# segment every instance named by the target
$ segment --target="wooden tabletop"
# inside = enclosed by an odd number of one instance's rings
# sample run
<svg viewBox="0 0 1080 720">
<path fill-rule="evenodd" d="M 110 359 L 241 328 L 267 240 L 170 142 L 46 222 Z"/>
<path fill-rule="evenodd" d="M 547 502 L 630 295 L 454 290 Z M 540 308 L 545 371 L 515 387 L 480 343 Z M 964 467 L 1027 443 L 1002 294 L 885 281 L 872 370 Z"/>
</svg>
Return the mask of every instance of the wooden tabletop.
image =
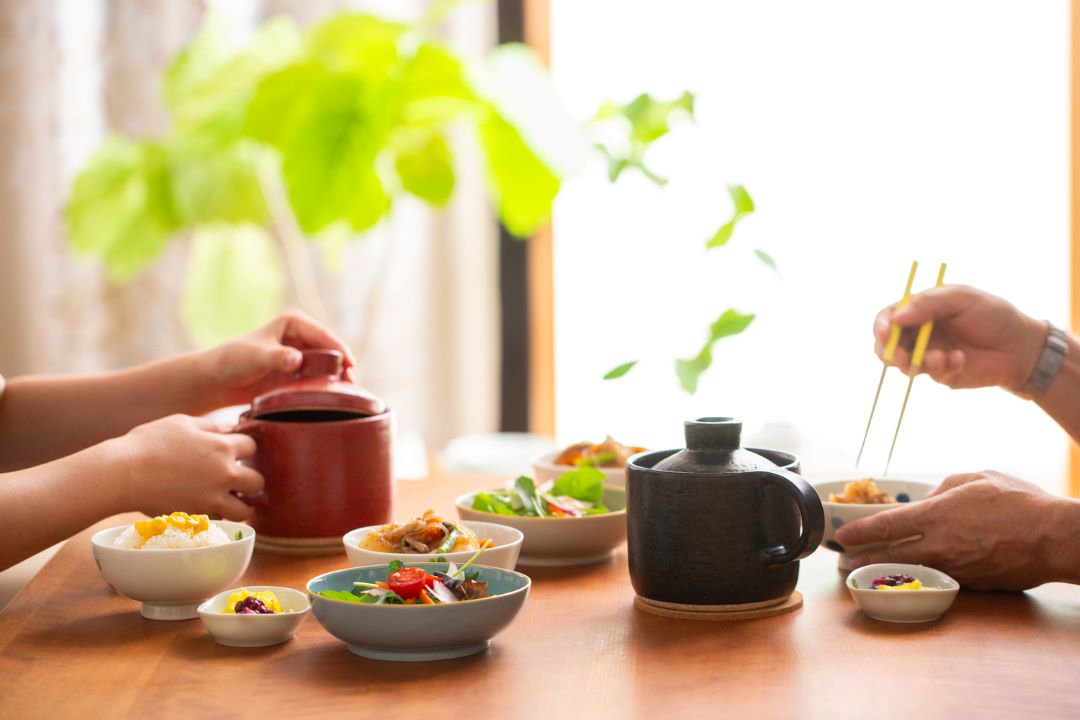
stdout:
<svg viewBox="0 0 1080 720">
<path fill-rule="evenodd" d="M 414 664 L 371 661 L 353 655 L 310 616 L 292 641 L 272 648 L 236 649 L 215 644 L 198 620 L 165 623 L 141 618 L 137 603 L 115 594 L 101 579 L 91 555 L 88 530 L 71 540 L 0 616 L 0 717 L 138 717 L 243 718 L 354 716 L 488 718 L 727 717 L 919 717 L 1080 717 L 1080 586 L 1050 585 L 1022 594 L 962 592 L 950 612 L 933 625 L 899 626 L 872 621 L 859 613 L 845 591 L 834 554 L 822 549 L 803 563 L 799 587 L 806 605 L 792 614 L 744 623 L 713 623 L 662 619 L 634 610 L 624 546 L 612 562 L 587 568 L 529 570 L 534 588 L 521 614 L 485 654 L 457 660 Z M 492 484 L 491 479 L 461 477 L 399 482 L 396 514 L 403 519 L 432 506 L 448 513 L 457 494 Z M 303 588 L 308 578 L 346 565 L 345 555 L 301 560 L 256 554 L 243 582 Z M 100 527 L 129 520 L 115 517 Z"/>
</svg>

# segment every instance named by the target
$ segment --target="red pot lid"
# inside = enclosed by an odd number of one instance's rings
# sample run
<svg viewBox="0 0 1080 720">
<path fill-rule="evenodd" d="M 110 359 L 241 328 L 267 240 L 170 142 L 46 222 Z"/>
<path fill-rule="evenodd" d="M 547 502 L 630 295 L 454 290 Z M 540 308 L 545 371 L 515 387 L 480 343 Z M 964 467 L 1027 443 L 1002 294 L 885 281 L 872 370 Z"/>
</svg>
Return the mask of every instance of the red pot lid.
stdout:
<svg viewBox="0 0 1080 720">
<path fill-rule="evenodd" d="M 292 382 L 256 397 L 252 404 L 251 416 L 257 417 L 276 412 L 319 410 L 342 411 L 365 416 L 380 414 L 386 410 L 385 403 L 374 395 L 344 378 L 344 358 L 341 352 L 333 350 L 305 350 L 303 354 L 303 360 Z"/>
</svg>

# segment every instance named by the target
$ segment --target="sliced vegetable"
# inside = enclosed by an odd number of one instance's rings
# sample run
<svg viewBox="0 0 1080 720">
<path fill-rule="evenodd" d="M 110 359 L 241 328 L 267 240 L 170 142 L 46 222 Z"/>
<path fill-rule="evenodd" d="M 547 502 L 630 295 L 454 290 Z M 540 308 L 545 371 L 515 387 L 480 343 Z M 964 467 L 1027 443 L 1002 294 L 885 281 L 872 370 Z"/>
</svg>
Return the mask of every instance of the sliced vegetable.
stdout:
<svg viewBox="0 0 1080 720">
<path fill-rule="evenodd" d="M 387 583 L 390 589 L 404 599 L 414 599 L 423 593 L 426 586 L 426 572 L 421 568 L 407 567 L 394 571 L 388 575 Z"/>
</svg>

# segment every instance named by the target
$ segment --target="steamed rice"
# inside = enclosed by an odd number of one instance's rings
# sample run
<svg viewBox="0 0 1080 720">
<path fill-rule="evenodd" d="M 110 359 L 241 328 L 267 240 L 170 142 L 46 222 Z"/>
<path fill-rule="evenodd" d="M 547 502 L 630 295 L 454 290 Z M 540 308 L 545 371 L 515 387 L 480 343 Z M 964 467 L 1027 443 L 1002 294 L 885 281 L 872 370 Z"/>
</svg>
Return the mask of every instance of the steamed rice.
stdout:
<svg viewBox="0 0 1080 720">
<path fill-rule="evenodd" d="M 218 525 L 210 524 L 207 530 L 196 533 L 170 527 L 160 534 L 152 536 L 144 542 L 134 525 L 125 529 L 123 533 L 114 541 L 114 546 L 119 548 L 136 549 L 180 549 L 221 545 L 230 543 L 230 539 Z"/>
</svg>

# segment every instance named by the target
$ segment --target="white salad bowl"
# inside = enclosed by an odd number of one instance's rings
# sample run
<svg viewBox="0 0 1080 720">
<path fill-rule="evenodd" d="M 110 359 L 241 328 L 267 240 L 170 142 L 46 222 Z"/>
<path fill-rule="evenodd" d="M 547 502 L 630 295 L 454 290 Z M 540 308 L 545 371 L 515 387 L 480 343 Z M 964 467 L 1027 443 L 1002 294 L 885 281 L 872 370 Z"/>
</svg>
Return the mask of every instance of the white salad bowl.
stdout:
<svg viewBox="0 0 1080 720">
<path fill-rule="evenodd" d="M 290 639 L 306 618 L 310 610 L 310 604 L 306 594 L 292 588 L 272 586 L 248 586 L 223 591 L 200 605 L 196 612 L 212 637 L 220 644 L 235 647 L 263 647 L 282 643 Z M 243 589 L 253 592 L 273 591 L 284 612 L 271 614 L 239 614 L 225 612 L 226 604 L 232 594 Z"/>
<path fill-rule="evenodd" d="M 900 508 L 907 504 L 921 501 L 936 485 L 927 482 L 898 479 L 873 479 L 877 487 L 897 499 L 897 503 L 881 504 L 869 504 L 837 503 L 828 501 L 830 494 L 842 494 L 846 485 L 851 482 L 864 478 L 853 478 L 846 480 L 815 481 L 811 482 L 820 497 L 823 509 L 825 525 L 822 545 L 841 554 L 838 563 L 840 570 L 850 570 L 852 566 L 850 558 L 854 555 L 881 545 L 877 543 L 850 547 L 844 547 L 837 542 L 835 536 L 837 530 L 845 524 L 884 511 Z"/>
<path fill-rule="evenodd" d="M 321 596 L 319 592 L 326 590 L 351 591 L 356 581 L 371 583 L 387 580 L 388 566 L 384 564 L 336 571 L 315 577 L 308 582 L 307 588 L 315 617 L 331 635 L 343 641 L 354 654 L 372 659 L 398 661 L 422 661 L 452 659 L 485 651 L 490 645 L 491 639 L 511 623 L 523 606 L 531 586 L 531 580 L 523 574 L 499 568 L 472 565 L 469 570 L 478 572 L 478 580 L 488 583 L 490 597 L 447 604 L 425 605 L 360 604 Z M 408 563 L 409 567 L 420 567 L 430 572 L 447 570 L 446 563 Z"/>
<path fill-rule="evenodd" d="M 867 616 L 881 621 L 899 623 L 920 623 L 934 621 L 943 615 L 953 603 L 959 591 L 959 584 L 950 576 L 938 570 L 921 565 L 882 563 L 864 566 L 851 572 L 846 581 L 847 588 L 858 606 Z M 903 574 L 919 580 L 924 588 L 919 590 L 874 590 L 872 584 L 874 579 L 895 574 Z"/>
<path fill-rule="evenodd" d="M 387 563 L 395 559 L 409 563 L 432 561 L 438 558 L 462 565 L 474 555 L 476 551 L 467 551 L 443 553 L 397 553 L 376 551 L 359 547 L 370 531 L 379 529 L 383 525 L 375 525 L 353 530 L 342 537 L 346 553 L 351 564 L 356 567 Z M 492 541 L 493 546 L 483 550 L 477 561 L 489 566 L 513 570 L 517 563 L 524 536 L 520 530 L 501 523 L 471 521 L 464 523 L 482 540 L 487 539 Z"/>
<path fill-rule="evenodd" d="M 538 487 L 549 481 L 557 481 L 564 473 L 576 470 L 577 466 L 556 464 L 554 460 L 563 452 L 561 450 L 544 454 L 532 462 L 535 483 Z M 604 476 L 604 485 L 624 488 L 626 484 L 626 469 L 624 465 L 617 467 L 596 467 Z"/>
<path fill-rule="evenodd" d="M 459 516 L 466 521 L 490 521 L 506 525 L 521 531 L 524 535 L 518 564 L 525 566 L 572 566 L 590 564 L 607 560 L 626 539 L 626 492 L 624 488 L 607 486 L 604 490 L 603 502 L 612 512 L 581 517 L 534 517 L 496 514 L 472 509 L 473 502 L 479 491 L 471 492 L 459 497 L 456 502 Z"/>
<path fill-rule="evenodd" d="M 142 603 L 141 614 L 150 620 L 185 620 L 197 617 L 197 608 L 201 602 L 234 584 L 247 569 L 254 548 L 255 532 L 250 526 L 228 521 L 210 521 L 222 529 L 229 538 L 240 537 L 223 545 L 176 549 L 138 549 L 114 547 L 113 543 L 131 524 L 102 530 L 91 537 L 94 558 L 105 581 L 120 594 Z"/>
</svg>

